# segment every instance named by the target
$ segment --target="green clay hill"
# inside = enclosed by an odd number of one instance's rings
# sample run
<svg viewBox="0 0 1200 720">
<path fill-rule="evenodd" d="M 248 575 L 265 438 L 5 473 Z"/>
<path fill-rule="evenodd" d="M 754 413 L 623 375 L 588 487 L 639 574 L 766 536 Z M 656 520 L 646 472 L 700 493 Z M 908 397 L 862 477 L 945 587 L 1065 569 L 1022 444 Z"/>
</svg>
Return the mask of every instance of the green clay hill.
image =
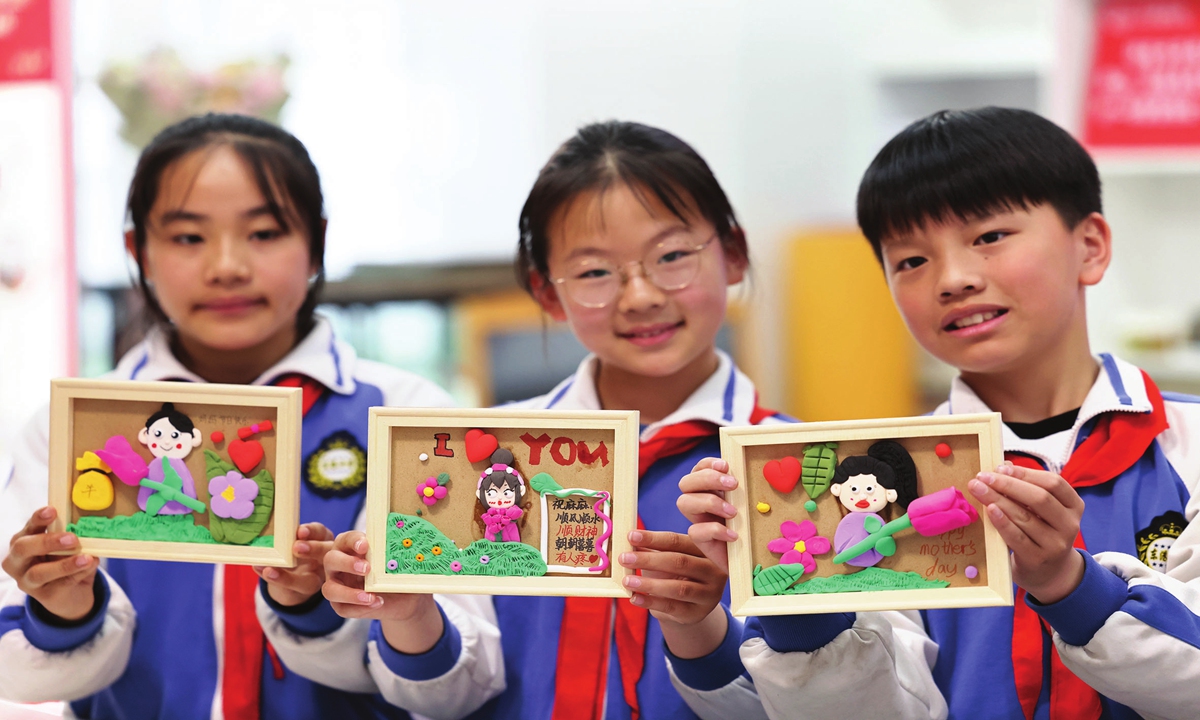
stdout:
<svg viewBox="0 0 1200 720">
<path fill-rule="evenodd" d="M 884 568 L 870 567 L 854 573 L 812 578 L 803 582 L 798 582 L 804 573 L 803 564 L 778 564 L 765 569 L 760 565 L 754 569 L 753 589 L 757 596 L 788 595 L 890 590 L 908 590 L 946 587 L 950 583 L 940 580 L 928 580 L 914 572 L 900 572 Z"/>
<path fill-rule="evenodd" d="M 131 515 L 111 518 L 96 516 L 85 516 L 67 526 L 67 530 L 81 537 L 145 541 L 184 542 L 208 544 L 220 544 L 206 527 L 196 525 L 191 514 L 152 516 L 144 512 L 138 512 Z M 254 547 L 273 547 L 274 536 L 255 537 L 247 545 Z"/>
<path fill-rule="evenodd" d="M 453 541 L 427 521 L 418 517 L 397 513 L 390 513 L 387 522 L 387 573 L 490 576 L 495 577 L 518 576 L 540 576 L 546 574 L 547 568 L 539 552 L 530 545 L 517 542 L 494 542 L 481 539 L 460 550 Z"/>
</svg>

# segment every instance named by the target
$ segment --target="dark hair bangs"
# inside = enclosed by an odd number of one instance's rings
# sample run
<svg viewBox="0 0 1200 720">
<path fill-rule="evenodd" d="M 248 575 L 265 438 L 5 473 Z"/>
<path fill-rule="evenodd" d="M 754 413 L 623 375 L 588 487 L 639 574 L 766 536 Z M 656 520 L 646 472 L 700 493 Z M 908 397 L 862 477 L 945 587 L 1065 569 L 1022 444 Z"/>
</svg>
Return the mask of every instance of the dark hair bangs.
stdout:
<svg viewBox="0 0 1200 720">
<path fill-rule="evenodd" d="M 130 188 L 127 201 L 127 217 L 133 229 L 139 283 L 149 311 L 155 320 L 168 321 L 141 273 L 142 254 L 145 246 L 147 220 L 159 194 L 162 175 L 171 164 L 194 152 L 228 146 L 248 165 L 269 212 L 287 233 L 297 226 L 304 228 L 308 238 L 310 260 L 317 269 L 317 274 L 297 315 L 297 329 L 305 335 L 315 322 L 313 315 L 324 280 L 325 222 L 323 195 L 318 172 L 303 144 L 288 132 L 267 122 L 246 116 L 212 113 L 186 119 L 163 130 L 142 152 Z"/>
<path fill-rule="evenodd" d="M 745 238 L 732 207 L 708 165 L 692 147 L 666 131 L 637 123 L 610 121 L 585 126 L 559 148 L 539 173 L 521 212 L 519 223 L 520 236 L 515 267 L 519 282 L 527 291 L 531 289 L 531 276 L 534 272 L 548 279 L 549 226 L 559 212 L 582 194 L 593 191 L 604 192 L 618 182 L 628 186 L 647 209 L 651 195 L 686 225 L 690 214 L 698 215 L 712 224 L 727 251 L 748 259 Z"/>
<path fill-rule="evenodd" d="M 1082 146 L 1062 128 L 1030 111 L 990 107 L 966 111 L 941 111 L 908 126 L 885 145 L 864 174 L 857 196 L 858 223 L 879 258 L 884 238 L 907 234 L 924 226 L 956 220 L 968 222 L 1000 212 L 1050 203 L 1066 226 L 1072 228 L 1093 212 L 1101 212 L 1100 183 L 1095 164 Z"/>
</svg>

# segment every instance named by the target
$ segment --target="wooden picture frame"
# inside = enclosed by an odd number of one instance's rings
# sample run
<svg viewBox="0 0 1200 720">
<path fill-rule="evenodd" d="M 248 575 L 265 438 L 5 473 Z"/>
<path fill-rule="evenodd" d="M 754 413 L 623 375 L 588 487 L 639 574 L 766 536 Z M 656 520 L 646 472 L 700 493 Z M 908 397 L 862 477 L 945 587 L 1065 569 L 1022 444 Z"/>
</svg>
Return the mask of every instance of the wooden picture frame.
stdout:
<svg viewBox="0 0 1200 720">
<path fill-rule="evenodd" d="M 1014 603 L 1007 547 L 980 504 L 966 490 L 966 483 L 981 470 L 993 470 L 1003 459 L 999 413 L 721 428 L 721 450 L 739 484 L 727 497 L 738 513 L 727 524 L 739 537 L 730 546 L 731 611 L 738 616 L 995 606 Z M 909 504 L 905 514 L 898 502 L 890 502 L 870 521 L 865 509 L 850 512 L 842 503 L 852 502 L 850 492 L 888 492 L 878 484 L 870 485 L 874 475 L 861 474 L 860 459 L 842 469 L 853 477 L 864 478 L 869 484 L 846 482 L 838 485 L 834 472 L 848 456 L 862 456 L 879 440 L 896 440 L 912 460 L 919 497 L 945 489 L 935 499 L 952 499 L 955 487 L 978 516 L 973 523 L 929 538 L 920 534 L 941 528 L 931 500 Z M 910 515 L 916 518 L 912 526 L 893 535 L 894 545 L 875 545 L 894 554 L 876 556 L 872 550 L 858 557 L 871 567 L 855 568 L 844 558 L 836 565 L 833 559 L 846 550 L 878 531 L 881 517 L 887 528 L 904 527 Z M 849 581 L 869 590 L 841 591 L 854 586 L 835 576 L 850 577 L 870 568 L 871 573 Z M 950 508 L 961 519 L 971 515 L 957 499 Z M 871 452 L 898 466 L 904 463 L 878 449 Z M 865 495 L 856 495 L 859 508 L 875 508 Z M 842 518 L 855 517 L 843 526 Z M 821 553 L 807 551 L 829 547 Z"/>
<path fill-rule="evenodd" d="M 627 534 L 636 527 L 638 415 L 635 411 L 474 410 L 374 408 L 370 416 L 366 533 L 369 543 L 366 592 L 383 592 L 630 597 L 621 581 L 632 572 L 614 562 L 619 553 L 631 550 Z M 490 489 L 498 493 L 515 490 L 509 501 L 496 496 L 496 505 L 486 509 L 481 498 Z M 508 522 L 494 515 L 503 511 L 521 507 L 520 515 Z"/>
<path fill-rule="evenodd" d="M 79 536 L 79 552 L 104 557 L 294 567 L 293 548 L 298 523 L 300 483 L 301 389 L 295 388 L 190 383 L 55 379 L 51 383 L 49 461 L 49 503 L 59 513 L 51 530 L 70 529 Z M 170 422 L 182 425 L 174 456 L 163 458 L 151 434 L 175 427 Z M 209 494 L 210 487 L 221 487 L 219 498 Z M 166 415 L 168 402 L 176 414 Z M 153 431 L 146 423 L 156 417 Z"/>
</svg>

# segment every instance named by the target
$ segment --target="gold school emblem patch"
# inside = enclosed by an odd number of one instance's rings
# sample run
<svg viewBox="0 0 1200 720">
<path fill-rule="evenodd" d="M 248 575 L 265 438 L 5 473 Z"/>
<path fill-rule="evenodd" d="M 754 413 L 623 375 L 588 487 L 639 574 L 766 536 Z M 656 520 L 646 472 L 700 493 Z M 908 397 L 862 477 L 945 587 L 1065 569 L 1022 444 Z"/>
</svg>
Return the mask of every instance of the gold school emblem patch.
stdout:
<svg viewBox="0 0 1200 720">
<path fill-rule="evenodd" d="M 1166 572 L 1168 551 L 1188 524 L 1186 518 L 1178 511 L 1169 511 L 1152 519 L 1150 526 L 1138 532 L 1136 538 L 1138 557 L 1146 565 L 1161 572 Z"/>
<path fill-rule="evenodd" d="M 346 431 L 340 430 L 330 435 L 305 459 L 303 472 L 305 481 L 319 494 L 330 496 L 349 495 L 364 484 L 366 479 L 366 452 L 353 435 Z"/>
</svg>

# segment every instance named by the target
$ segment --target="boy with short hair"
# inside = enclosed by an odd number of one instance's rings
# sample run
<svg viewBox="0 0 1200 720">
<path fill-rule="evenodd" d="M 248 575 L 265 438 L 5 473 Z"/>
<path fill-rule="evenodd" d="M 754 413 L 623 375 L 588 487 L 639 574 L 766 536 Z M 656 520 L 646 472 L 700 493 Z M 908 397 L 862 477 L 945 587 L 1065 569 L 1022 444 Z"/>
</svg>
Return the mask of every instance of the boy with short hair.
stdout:
<svg viewBox="0 0 1200 720">
<path fill-rule="evenodd" d="M 1101 212 L 1099 175 L 1089 155 L 1067 132 L 1031 112 L 993 107 L 961 112 L 942 111 L 908 126 L 881 150 L 863 177 L 858 196 L 858 222 L 877 254 L 898 308 L 918 343 L 961 372 L 937 414 L 1000 411 L 1007 463 L 968 484 L 1011 550 L 1014 582 L 1019 586 L 1016 607 L 762 618 L 749 623 L 740 654 L 769 715 L 779 717 L 861 716 L 890 709 L 903 717 L 1038 718 L 1195 718 L 1200 712 L 1200 522 L 1192 522 L 1200 510 L 1200 398 L 1160 392 L 1146 373 L 1109 355 L 1092 356 L 1086 327 L 1085 288 L 1101 280 L 1111 258 L 1111 232 Z M 680 509 L 694 521 L 690 535 L 711 556 L 724 557 L 726 507 L 717 494 L 730 486 L 727 463 L 706 459 L 681 481 Z"/>
</svg>

